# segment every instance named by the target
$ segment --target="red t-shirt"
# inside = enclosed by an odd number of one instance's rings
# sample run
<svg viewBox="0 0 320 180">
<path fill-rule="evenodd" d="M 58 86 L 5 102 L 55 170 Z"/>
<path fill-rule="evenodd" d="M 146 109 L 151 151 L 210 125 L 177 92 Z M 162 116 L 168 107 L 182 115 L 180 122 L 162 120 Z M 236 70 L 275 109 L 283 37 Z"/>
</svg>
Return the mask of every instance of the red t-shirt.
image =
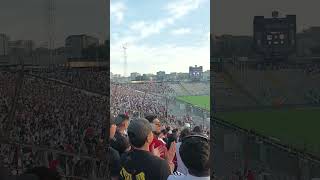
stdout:
<svg viewBox="0 0 320 180">
<path fill-rule="evenodd" d="M 149 152 L 151 152 L 151 148 L 153 145 L 154 143 L 154 148 L 156 148 L 160 146 L 165 146 L 166 147 L 164 143 L 156 137 L 154 137 L 152 142 L 149 146 Z M 164 154 L 161 156 L 160 157 L 164 159 L 165 158 Z"/>
</svg>

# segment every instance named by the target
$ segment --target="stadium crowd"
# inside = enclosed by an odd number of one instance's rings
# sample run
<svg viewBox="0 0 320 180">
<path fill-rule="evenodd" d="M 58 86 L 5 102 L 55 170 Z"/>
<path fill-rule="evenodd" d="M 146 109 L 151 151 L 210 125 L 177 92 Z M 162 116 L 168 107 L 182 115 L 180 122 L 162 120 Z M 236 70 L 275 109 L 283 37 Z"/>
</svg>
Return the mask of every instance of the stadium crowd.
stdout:
<svg viewBox="0 0 320 180">
<path fill-rule="evenodd" d="M 32 73 L 39 76 L 44 77 L 50 78 L 63 81 L 71 84 L 78 88 L 100 93 L 104 94 L 109 93 L 105 91 L 109 88 L 108 80 L 107 78 L 109 73 L 105 71 L 95 70 L 89 68 L 89 69 L 78 70 L 68 69 L 62 70 L 58 70 L 51 72 L 33 71 Z"/>
<path fill-rule="evenodd" d="M 167 94 L 174 93 L 174 89 L 167 84 L 163 82 L 159 83 L 155 83 L 149 82 L 151 83 L 142 83 L 132 84 L 129 86 L 136 90 L 140 90 L 139 91 L 152 93 L 165 95 Z"/>
<path fill-rule="evenodd" d="M 130 86 L 118 84 L 111 84 L 111 105 L 110 109 L 112 114 L 116 116 L 121 113 L 123 113 L 135 117 L 140 116 L 145 113 L 150 114 L 150 113 L 155 114 L 162 120 L 164 125 L 171 125 L 172 127 L 183 126 L 186 122 L 192 126 L 196 125 L 191 116 L 187 115 L 180 117 L 168 113 L 168 107 L 166 106 L 166 97 L 158 96 L 144 92 L 139 91 L 135 89 Z M 167 99 L 169 101 L 176 101 L 171 99 Z"/>
<path fill-rule="evenodd" d="M 1 84 L 0 88 L 0 92 L 1 96 L 0 97 L 0 118 L 1 126 L 3 125 L 2 121 L 4 120 L 5 116 L 7 116 L 9 112 L 10 107 L 12 100 L 10 97 L 14 97 L 13 96 L 15 85 L 15 76 L 12 75 L 12 74 L 5 72 L 0 72 L 0 84 Z M 5 85 L 7 86 L 4 86 Z"/>
<path fill-rule="evenodd" d="M 85 86 L 92 86 L 82 81 L 77 81 L 73 78 L 64 79 L 64 75 L 47 78 L 40 78 L 32 75 L 24 74 L 21 88 L 17 93 L 19 94 L 16 102 L 15 111 L 12 121 L 8 121 L 8 115 L 14 95 L 16 83 L 19 77 L 17 73 L 0 71 L 0 82 L 6 86 L 0 86 L 1 100 L 0 98 L 1 128 L 6 124 L 7 130 L 6 137 L 12 141 L 67 152 L 95 156 L 106 131 L 106 111 L 108 107 L 106 97 L 90 92 L 88 88 L 79 89 Z M 117 119 L 113 124 L 117 125 L 114 137 L 110 134 L 112 149 L 116 152 L 114 157 L 132 153 L 136 156 L 135 152 L 140 149 L 137 156 L 141 158 L 149 158 L 150 166 L 145 163 L 145 169 L 140 169 L 146 178 L 157 176 L 154 171 L 163 179 L 180 177 L 184 177 L 181 173 L 191 177 L 186 167 L 191 167 L 194 176 L 208 176 L 208 160 L 209 148 L 207 132 L 203 130 L 193 122 L 191 117 L 187 116 L 178 121 L 176 117 L 167 113 L 163 100 L 157 96 L 137 91 L 134 87 L 112 84 L 111 89 L 111 119 Z M 20 158 L 17 147 L 1 144 L 0 153 L 3 165 L 11 169 L 15 169 L 19 166 L 28 169 L 43 164 L 40 159 L 36 159 L 37 153 L 31 148 L 22 150 Z M 58 156 L 44 158 L 50 168 L 62 172 L 71 169 L 71 164 L 74 159 L 70 158 L 64 161 Z M 125 179 L 125 173 L 132 173 L 130 164 L 128 169 L 119 169 L 117 177 Z M 180 141 L 189 134 L 198 135 L 188 138 L 184 147 Z M 196 151 L 200 156 L 190 160 L 190 154 L 195 154 Z M 122 164 L 123 159 L 118 159 L 114 162 Z M 188 162 L 185 167 L 183 161 L 191 161 L 189 166 Z M 70 85 L 61 83 L 60 81 L 69 82 Z M 190 147 L 198 147 L 197 151 Z M 191 132 L 191 127 L 194 127 L 194 132 Z M 141 168 L 137 165 L 132 168 Z M 93 75 L 94 78 L 101 75 Z M 177 149 L 183 149 L 182 153 Z M 117 167 L 112 165 L 111 169 Z M 129 119 L 131 123 L 128 125 Z"/>
<path fill-rule="evenodd" d="M 81 154 L 94 156 L 96 152 L 96 147 L 103 132 L 107 121 L 106 114 L 106 110 L 109 106 L 106 102 L 106 96 L 99 96 L 92 93 L 68 86 L 63 85 L 58 82 L 45 79 L 36 78 L 32 76 L 25 75 L 23 79 L 23 83 L 18 96 L 15 109 L 15 114 L 11 120 L 8 116 L 11 102 L 12 102 L 15 84 L 14 80 L 18 75 L 14 73 L 5 73 L 1 72 L 1 81 L 10 88 L 1 88 L 1 116 L 1 123 L 2 129 L 6 129 L 6 136 L 10 141 L 57 150 L 64 152 Z M 1 144 L 1 158 L 4 164 L 10 168 L 16 169 L 20 167 L 28 168 L 30 166 L 36 164 L 42 163 L 36 160 L 37 152 L 30 149 L 23 149 L 22 156 L 17 158 L 17 147 Z M 66 165 L 57 163 L 60 157 L 46 157 L 44 161 L 56 168 L 65 168 Z"/>
<path fill-rule="evenodd" d="M 210 179 L 210 163 L 209 159 L 210 151 L 209 137 L 205 134 L 199 126 L 194 127 L 193 130 L 187 126 L 176 129 L 172 129 L 169 127 L 162 129 L 160 121 L 156 115 L 150 114 L 146 115 L 145 118 L 135 118 L 131 120 L 128 115 L 120 114 L 115 119 L 111 116 L 110 127 L 110 135 L 111 147 L 109 147 L 112 157 L 110 166 L 111 170 L 111 176 L 112 180 L 123 179 L 147 179 L 158 180 L 191 179 Z"/>
</svg>

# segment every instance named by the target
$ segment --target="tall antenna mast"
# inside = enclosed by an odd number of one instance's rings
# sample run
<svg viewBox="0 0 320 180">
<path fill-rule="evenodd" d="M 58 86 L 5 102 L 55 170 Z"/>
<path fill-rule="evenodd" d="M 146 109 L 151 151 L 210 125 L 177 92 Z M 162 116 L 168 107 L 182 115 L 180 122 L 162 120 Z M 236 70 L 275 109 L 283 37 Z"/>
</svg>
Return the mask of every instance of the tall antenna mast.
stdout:
<svg viewBox="0 0 320 180">
<path fill-rule="evenodd" d="M 127 43 L 126 43 L 124 44 L 123 44 L 122 48 L 123 48 L 124 62 L 124 72 L 123 76 L 126 77 L 127 77 L 127 51 L 126 53 L 127 47 Z"/>
<path fill-rule="evenodd" d="M 54 62 L 53 61 L 54 42 L 54 36 L 55 18 L 55 0 L 47 0 L 48 16 L 48 41 L 49 59 L 49 66 L 52 66 Z"/>
</svg>

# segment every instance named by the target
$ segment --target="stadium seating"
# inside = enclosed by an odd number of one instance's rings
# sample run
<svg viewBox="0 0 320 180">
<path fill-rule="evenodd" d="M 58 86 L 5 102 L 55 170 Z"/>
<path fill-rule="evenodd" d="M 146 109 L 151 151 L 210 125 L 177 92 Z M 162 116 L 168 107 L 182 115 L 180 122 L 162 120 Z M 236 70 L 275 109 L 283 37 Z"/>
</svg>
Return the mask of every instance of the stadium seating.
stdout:
<svg viewBox="0 0 320 180">
<path fill-rule="evenodd" d="M 305 68 L 292 68 L 286 67 L 282 68 L 272 68 L 261 70 L 245 67 L 247 68 L 239 68 L 233 64 L 226 64 L 226 69 L 231 75 L 235 81 L 243 85 L 244 89 L 249 92 L 264 105 L 268 106 L 272 105 L 276 102 L 288 105 L 308 104 L 312 101 L 313 103 L 318 101 L 316 97 L 311 98 L 312 100 L 310 100 L 310 96 L 306 97 L 306 93 L 312 88 L 319 91 L 319 87 L 318 83 L 320 78 L 320 76 L 316 74 L 311 75 L 305 72 Z"/>
</svg>

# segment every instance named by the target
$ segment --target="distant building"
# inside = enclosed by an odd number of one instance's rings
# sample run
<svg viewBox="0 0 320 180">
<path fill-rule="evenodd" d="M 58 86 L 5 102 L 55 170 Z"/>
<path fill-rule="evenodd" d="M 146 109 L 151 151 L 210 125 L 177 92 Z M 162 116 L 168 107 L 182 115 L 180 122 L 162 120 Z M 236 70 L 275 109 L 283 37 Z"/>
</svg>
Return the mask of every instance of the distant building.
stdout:
<svg viewBox="0 0 320 180">
<path fill-rule="evenodd" d="M 97 48 L 99 44 L 99 40 L 96 38 L 91 36 L 85 35 L 70 35 L 72 36 L 68 36 L 65 41 L 66 51 L 66 57 L 69 59 L 85 59 L 92 58 L 96 57 L 97 51 L 96 47 Z"/>
<path fill-rule="evenodd" d="M 16 41 L 9 41 L 9 44 L 10 54 L 19 55 L 27 56 L 31 56 L 35 48 L 35 44 L 34 41 L 30 40 L 18 40 Z"/>
<path fill-rule="evenodd" d="M 137 77 L 142 75 L 138 74 L 140 73 L 134 72 L 130 74 L 130 78 L 132 81 L 136 80 Z"/>
<path fill-rule="evenodd" d="M 300 56 L 319 56 L 320 54 L 320 27 L 310 27 L 310 28 L 305 30 L 302 32 L 297 34 L 297 55 Z"/>
<path fill-rule="evenodd" d="M 189 78 L 189 73 L 177 73 L 177 80 L 183 81 L 184 80 L 188 80 Z"/>
<path fill-rule="evenodd" d="M 65 55 L 65 51 L 66 51 L 65 47 L 58 47 L 60 48 L 56 48 L 54 52 L 55 52 L 56 55 Z"/>
<path fill-rule="evenodd" d="M 177 73 L 176 72 L 172 72 L 169 74 L 165 74 L 165 79 L 169 81 L 173 81 L 177 80 Z"/>
<path fill-rule="evenodd" d="M 9 53 L 9 38 L 8 36 L 4 34 L 0 34 L 0 56 L 7 56 Z"/>
<path fill-rule="evenodd" d="M 206 81 L 210 80 L 210 70 L 206 70 L 208 71 L 203 72 L 203 80 Z"/>
<path fill-rule="evenodd" d="M 157 73 L 157 80 L 162 81 L 164 80 L 166 75 L 165 71 L 160 71 L 158 72 Z"/>
<path fill-rule="evenodd" d="M 115 74 L 111 73 L 110 76 L 111 79 L 116 79 L 121 77 L 121 75 L 119 74 Z"/>
<path fill-rule="evenodd" d="M 200 81 L 202 79 L 203 75 L 203 67 L 201 66 L 198 67 L 196 64 L 194 67 L 190 66 L 189 69 L 189 76 L 190 80 L 195 81 Z"/>
<path fill-rule="evenodd" d="M 253 54 L 252 43 L 252 37 L 248 36 L 237 36 L 227 35 L 224 35 L 216 37 L 215 42 L 215 48 L 213 51 L 214 56 L 217 57 L 225 57 L 244 56 L 250 56 Z"/>
</svg>

